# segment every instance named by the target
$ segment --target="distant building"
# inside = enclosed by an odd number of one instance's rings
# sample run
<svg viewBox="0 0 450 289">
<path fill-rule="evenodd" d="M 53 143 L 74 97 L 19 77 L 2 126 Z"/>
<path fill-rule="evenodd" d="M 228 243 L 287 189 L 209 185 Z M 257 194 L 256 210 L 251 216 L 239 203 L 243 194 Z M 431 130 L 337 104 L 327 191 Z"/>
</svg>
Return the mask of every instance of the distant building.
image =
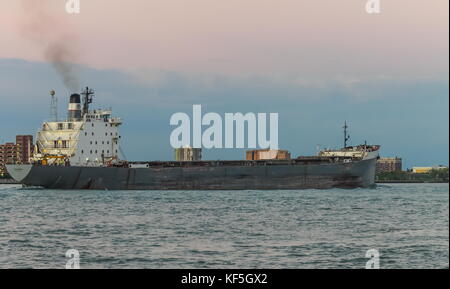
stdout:
<svg viewBox="0 0 450 289">
<path fill-rule="evenodd" d="M 29 135 L 17 135 L 16 138 L 16 145 L 18 146 L 19 154 L 19 162 L 25 164 L 25 163 L 29 163 L 30 157 L 32 156 L 33 148 L 33 136 Z"/>
<path fill-rule="evenodd" d="M 381 158 L 377 160 L 376 169 L 377 173 L 386 172 L 391 172 L 402 171 L 402 159 L 397 157 L 393 157 L 389 158 Z"/>
<path fill-rule="evenodd" d="M 413 173 L 428 173 L 433 170 L 446 169 L 449 167 L 441 166 L 435 166 L 433 167 L 413 167 L 412 170 Z"/>
<path fill-rule="evenodd" d="M 202 157 L 201 148 L 193 148 L 189 146 L 183 146 L 185 147 L 175 149 L 175 157 L 176 161 L 200 161 Z"/>
<path fill-rule="evenodd" d="M 289 151 L 285 150 L 279 150 L 263 149 L 261 150 L 255 150 L 247 151 L 246 154 L 246 159 L 249 160 L 269 160 L 273 159 L 280 160 L 284 160 L 291 159 L 291 155 Z"/>
<path fill-rule="evenodd" d="M 19 163 L 24 164 L 29 163 L 29 160 L 32 154 L 33 148 L 33 137 L 30 135 L 16 135 L 16 143 L 10 143 L 0 144 L 0 176 L 6 175 L 6 171 L 5 164 L 15 164 Z"/>
<path fill-rule="evenodd" d="M 6 143 L 0 145 L 0 176 L 2 176 L 6 174 L 6 170 L 5 165 L 8 164 L 14 164 L 18 162 L 19 158 L 19 150 L 17 145 L 13 143 Z"/>
</svg>

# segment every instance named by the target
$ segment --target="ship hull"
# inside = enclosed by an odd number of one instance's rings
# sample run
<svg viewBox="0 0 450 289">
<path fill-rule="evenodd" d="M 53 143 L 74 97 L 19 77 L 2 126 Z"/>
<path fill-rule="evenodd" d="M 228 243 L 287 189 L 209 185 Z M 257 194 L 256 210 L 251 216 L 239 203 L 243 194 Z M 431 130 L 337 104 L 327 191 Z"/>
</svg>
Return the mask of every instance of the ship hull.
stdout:
<svg viewBox="0 0 450 289">
<path fill-rule="evenodd" d="M 27 186 L 37 186 L 49 189 L 88 190 L 269 190 L 292 189 L 320 189 L 369 187 L 374 185 L 376 159 L 369 159 L 343 163 L 289 165 L 237 166 L 223 166 L 201 167 L 196 166 L 143 168 L 99 167 L 53 166 L 21 165 L 7 165 L 8 172 L 17 181 Z"/>
</svg>

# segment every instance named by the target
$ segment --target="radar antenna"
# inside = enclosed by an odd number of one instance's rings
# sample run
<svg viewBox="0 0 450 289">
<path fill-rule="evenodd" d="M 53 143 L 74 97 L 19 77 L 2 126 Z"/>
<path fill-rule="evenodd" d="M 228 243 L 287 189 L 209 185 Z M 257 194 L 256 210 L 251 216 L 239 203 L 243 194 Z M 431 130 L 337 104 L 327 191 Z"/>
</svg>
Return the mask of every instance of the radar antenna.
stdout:
<svg viewBox="0 0 450 289">
<path fill-rule="evenodd" d="M 347 142 L 350 138 L 350 135 L 348 135 L 348 130 L 347 132 L 348 126 L 346 121 L 345 121 L 344 125 L 343 129 L 344 127 L 344 148 L 347 148 Z"/>
<path fill-rule="evenodd" d="M 87 87 L 86 87 L 84 91 L 81 93 L 83 96 L 83 115 L 87 114 L 89 110 L 89 104 L 91 104 L 93 99 L 94 93 L 95 92 Z"/>
</svg>

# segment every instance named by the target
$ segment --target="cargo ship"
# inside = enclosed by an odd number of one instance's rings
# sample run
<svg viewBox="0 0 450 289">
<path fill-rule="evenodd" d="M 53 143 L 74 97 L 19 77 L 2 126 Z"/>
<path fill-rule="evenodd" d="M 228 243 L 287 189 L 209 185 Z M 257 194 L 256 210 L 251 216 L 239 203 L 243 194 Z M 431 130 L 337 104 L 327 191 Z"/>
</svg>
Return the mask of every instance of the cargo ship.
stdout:
<svg viewBox="0 0 450 289">
<path fill-rule="evenodd" d="M 122 123 L 121 118 L 113 117 L 110 109 L 88 109 L 93 99 L 93 91 L 87 87 L 81 94 L 71 94 L 68 108 L 68 118 L 62 122 L 57 120 L 44 122 L 37 135 L 33 154 L 28 164 L 6 164 L 9 174 L 18 182 L 26 186 L 41 187 L 49 189 L 86 190 L 265 190 L 351 188 L 374 186 L 376 162 L 380 145 L 369 145 L 347 146 L 347 125 L 345 125 L 344 148 L 335 150 L 328 149 L 320 151 L 317 156 L 305 156 L 294 158 L 282 159 L 196 161 L 163 161 L 131 162 L 119 159 L 120 143 L 119 127 Z"/>
</svg>

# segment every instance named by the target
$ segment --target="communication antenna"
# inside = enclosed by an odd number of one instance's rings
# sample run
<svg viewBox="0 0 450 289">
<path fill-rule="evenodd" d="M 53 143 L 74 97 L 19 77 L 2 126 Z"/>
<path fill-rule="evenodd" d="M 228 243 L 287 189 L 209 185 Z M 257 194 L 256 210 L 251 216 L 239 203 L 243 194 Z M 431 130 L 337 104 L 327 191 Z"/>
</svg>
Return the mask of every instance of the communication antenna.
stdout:
<svg viewBox="0 0 450 289">
<path fill-rule="evenodd" d="M 347 148 L 347 142 L 350 138 L 350 135 L 348 135 L 348 130 L 347 132 L 348 126 L 346 120 L 344 123 L 344 148 Z"/>
<path fill-rule="evenodd" d="M 89 104 L 91 104 L 93 99 L 94 93 L 95 92 L 87 87 L 86 87 L 84 91 L 81 93 L 83 96 L 83 115 L 88 113 L 89 109 Z"/>
<path fill-rule="evenodd" d="M 56 122 L 58 121 L 58 110 L 57 99 L 55 90 L 51 90 L 50 93 L 51 97 L 50 112 L 50 119 Z"/>
</svg>

